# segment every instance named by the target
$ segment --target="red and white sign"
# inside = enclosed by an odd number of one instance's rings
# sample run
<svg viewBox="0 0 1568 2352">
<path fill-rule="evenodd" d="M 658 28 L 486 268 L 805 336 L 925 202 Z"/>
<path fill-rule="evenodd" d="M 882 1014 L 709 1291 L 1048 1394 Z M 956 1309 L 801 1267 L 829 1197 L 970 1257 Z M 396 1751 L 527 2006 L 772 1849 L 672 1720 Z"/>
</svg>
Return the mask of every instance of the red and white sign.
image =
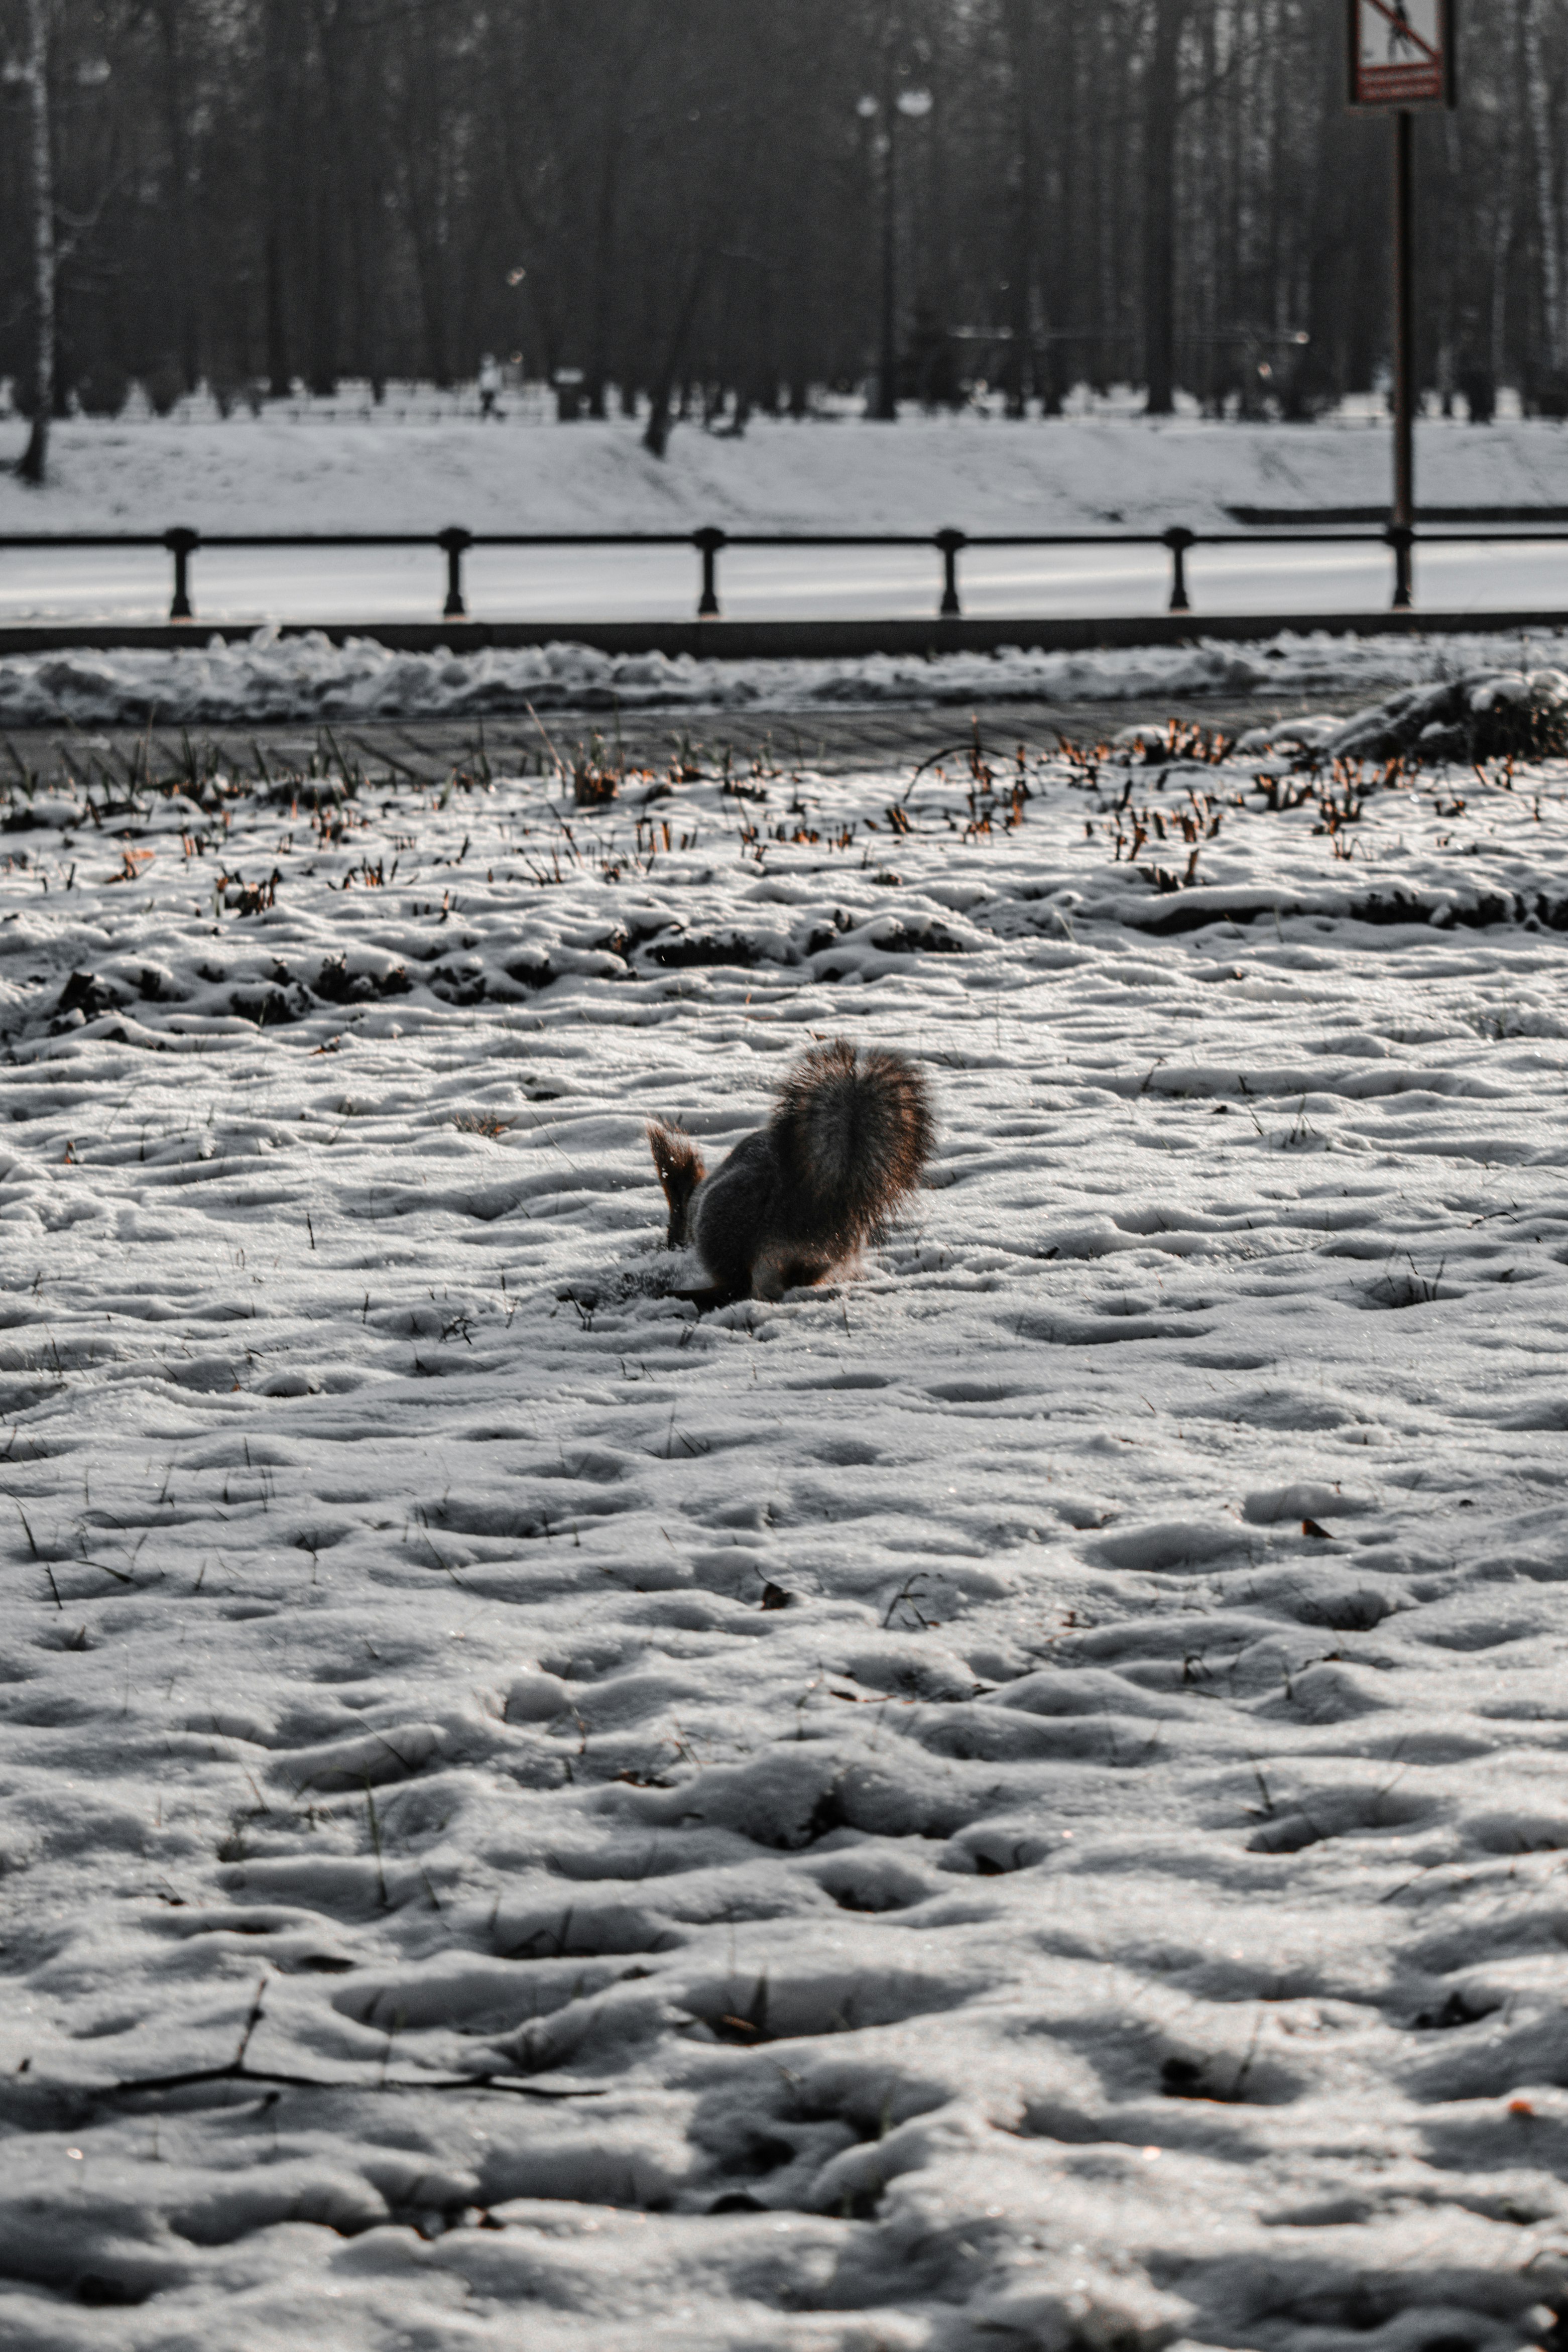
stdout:
<svg viewBox="0 0 1568 2352">
<path fill-rule="evenodd" d="M 1453 103 L 1452 0 L 1351 0 L 1350 97 L 1352 105 L 1383 109 L 1406 109 Z"/>
</svg>

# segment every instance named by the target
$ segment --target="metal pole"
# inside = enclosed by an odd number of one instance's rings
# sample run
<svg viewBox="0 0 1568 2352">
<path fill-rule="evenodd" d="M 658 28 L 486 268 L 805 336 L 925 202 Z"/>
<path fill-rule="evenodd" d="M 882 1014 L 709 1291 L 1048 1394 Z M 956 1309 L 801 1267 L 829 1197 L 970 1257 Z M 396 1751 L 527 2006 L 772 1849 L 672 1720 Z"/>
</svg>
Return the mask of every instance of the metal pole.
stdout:
<svg viewBox="0 0 1568 2352">
<path fill-rule="evenodd" d="M 693 541 L 702 556 L 702 585 L 697 618 L 719 617 L 720 607 L 716 591 L 716 564 L 717 552 L 726 544 L 726 533 L 721 530 L 708 525 L 693 533 Z"/>
<path fill-rule="evenodd" d="M 956 577 L 956 555 L 965 543 L 966 535 L 956 529 L 946 528 L 936 532 L 935 542 L 942 553 L 944 563 L 944 590 L 939 610 L 941 617 L 955 617 L 962 615 Z"/>
<path fill-rule="evenodd" d="M 199 534 L 193 530 L 184 527 L 172 527 L 164 533 L 163 543 L 172 553 L 174 561 L 173 593 L 169 616 L 172 621 L 190 620 L 194 616 L 189 594 L 188 559 L 199 544 Z"/>
<path fill-rule="evenodd" d="M 447 593 L 442 617 L 465 617 L 465 606 L 462 588 L 462 553 L 471 541 L 471 534 L 462 527 L 449 527 L 438 534 L 436 542 L 445 552 L 447 560 Z"/>
<path fill-rule="evenodd" d="M 1394 287 L 1393 357 L 1395 446 L 1394 492 L 1391 535 L 1396 559 L 1395 609 L 1408 609 L 1413 603 L 1411 542 L 1415 526 L 1414 432 L 1415 377 L 1413 310 L 1413 117 L 1406 110 L 1395 115 L 1395 154 L 1393 269 Z"/>
<path fill-rule="evenodd" d="M 1173 612 L 1186 612 L 1191 608 L 1185 574 L 1185 556 L 1186 549 L 1195 543 L 1195 535 L 1188 530 L 1180 526 L 1168 529 L 1163 535 L 1165 542 L 1171 551 L 1173 562 L 1172 589 L 1168 609 Z"/>
</svg>

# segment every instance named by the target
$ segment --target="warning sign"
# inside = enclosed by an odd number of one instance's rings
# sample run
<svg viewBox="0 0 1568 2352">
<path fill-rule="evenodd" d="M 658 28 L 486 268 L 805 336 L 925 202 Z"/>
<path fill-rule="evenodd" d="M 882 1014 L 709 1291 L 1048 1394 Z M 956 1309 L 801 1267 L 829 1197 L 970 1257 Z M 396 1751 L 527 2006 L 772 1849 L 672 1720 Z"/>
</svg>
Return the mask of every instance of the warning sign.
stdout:
<svg viewBox="0 0 1568 2352">
<path fill-rule="evenodd" d="M 1400 110 L 1454 104 L 1453 0 L 1350 0 L 1350 102 L 1355 107 Z"/>
</svg>

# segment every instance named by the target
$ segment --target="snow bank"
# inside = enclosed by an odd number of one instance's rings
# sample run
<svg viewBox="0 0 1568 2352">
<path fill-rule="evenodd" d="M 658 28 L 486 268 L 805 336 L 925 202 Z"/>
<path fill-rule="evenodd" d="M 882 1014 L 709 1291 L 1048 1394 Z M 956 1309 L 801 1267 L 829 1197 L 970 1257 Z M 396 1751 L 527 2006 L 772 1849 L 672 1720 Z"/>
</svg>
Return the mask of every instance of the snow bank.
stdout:
<svg viewBox="0 0 1568 2352">
<path fill-rule="evenodd" d="M 1241 644 L 1198 638 L 1194 644 L 1076 654 L 1030 652 L 811 661 L 740 660 L 610 655 L 576 643 L 465 655 L 402 653 L 361 638 L 340 646 L 319 633 L 284 638 L 269 626 L 246 640 L 169 652 L 87 650 L 0 658 L 0 726 L 223 723 L 446 719 L 539 709 L 810 709 L 821 707 L 1031 699 L 1051 703 L 1230 694 L 1386 689 L 1437 682 L 1505 666 L 1531 670 L 1568 663 L 1568 636 L 1551 633 L 1514 638 L 1479 632 L 1425 637 L 1347 637 L 1310 631 Z"/>
</svg>

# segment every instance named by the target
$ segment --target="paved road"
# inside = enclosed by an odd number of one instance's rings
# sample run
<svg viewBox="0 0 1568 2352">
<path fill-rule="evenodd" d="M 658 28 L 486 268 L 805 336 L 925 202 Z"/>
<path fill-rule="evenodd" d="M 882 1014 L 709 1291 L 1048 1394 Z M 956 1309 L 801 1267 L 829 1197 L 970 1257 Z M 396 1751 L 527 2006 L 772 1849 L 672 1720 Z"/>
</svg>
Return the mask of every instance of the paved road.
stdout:
<svg viewBox="0 0 1568 2352">
<path fill-rule="evenodd" d="M 210 620 L 423 621 L 439 618 L 444 586 L 444 561 L 435 550 L 214 551 L 193 559 L 192 583 L 197 616 Z M 685 620 L 695 613 L 696 557 L 680 549 L 476 551 L 465 561 L 469 614 L 477 619 Z M 733 550 L 721 557 L 720 585 L 724 612 L 732 618 L 920 617 L 937 609 L 939 559 L 924 550 Z M 960 559 L 964 610 L 975 616 L 1155 614 L 1166 607 L 1170 559 L 1157 547 L 1056 551 L 977 550 Z M 1391 558 L 1378 547 L 1312 546 L 1198 549 L 1187 561 L 1195 614 L 1378 610 L 1391 601 Z M 167 614 L 172 564 L 162 550 L 0 552 L 0 621 L 161 620 Z M 1441 546 L 1417 555 L 1416 600 L 1439 610 L 1568 609 L 1568 543 Z"/>
<path fill-rule="evenodd" d="M 661 767 L 682 740 L 698 743 L 716 761 L 728 745 L 742 770 L 756 754 L 782 766 L 797 763 L 831 771 L 916 762 L 968 736 L 968 714 L 950 708 L 713 716 L 665 711 L 632 715 L 623 721 L 622 741 L 628 766 Z M 197 730 L 192 748 L 200 761 L 210 744 L 219 765 L 255 774 L 258 756 L 273 772 L 339 751 L 373 772 L 390 766 L 437 785 L 484 753 L 497 772 L 538 767 L 544 748 L 538 730 L 526 719 L 509 718 L 477 725 L 473 721 L 342 727 L 329 740 L 308 725 Z M 1020 741 L 1048 749 L 1061 737 L 1090 745 L 1130 724 L 1163 723 L 1171 717 L 1228 733 L 1306 709 L 1347 711 L 1365 698 L 1340 695 L 1166 703 L 1151 700 L 1078 705 L 992 704 L 978 713 L 984 743 L 1005 753 Z M 179 735 L 117 729 L 79 733 L 45 730 L 0 732 L 0 769 L 21 767 L 46 784 L 70 769 L 138 767 L 145 755 L 155 775 L 182 772 L 186 754 Z M 553 713 L 548 721 L 551 744 L 566 757 L 603 723 L 603 716 Z"/>
</svg>

